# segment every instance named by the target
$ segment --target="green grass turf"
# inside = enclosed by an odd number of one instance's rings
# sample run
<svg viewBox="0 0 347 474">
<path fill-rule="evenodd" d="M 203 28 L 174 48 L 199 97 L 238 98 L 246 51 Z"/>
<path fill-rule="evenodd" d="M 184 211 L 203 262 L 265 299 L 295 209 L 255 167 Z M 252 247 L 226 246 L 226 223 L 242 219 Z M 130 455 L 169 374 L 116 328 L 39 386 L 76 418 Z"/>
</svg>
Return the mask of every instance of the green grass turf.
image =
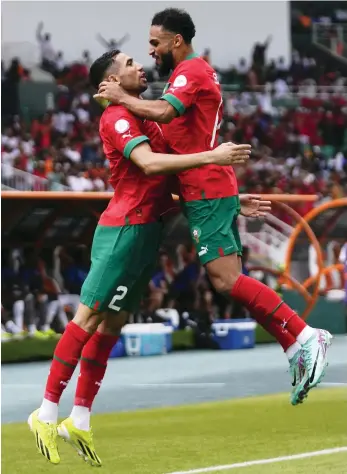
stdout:
<svg viewBox="0 0 347 474">
<path fill-rule="evenodd" d="M 316 389 L 311 392 L 308 399 L 302 406 L 291 407 L 288 394 L 250 398 L 179 407 L 124 413 L 97 415 L 93 417 L 94 438 L 97 451 L 103 461 L 102 474 L 160 474 L 288 455 L 343 446 L 347 446 L 347 391 L 342 388 L 330 389 Z M 68 445 L 59 442 L 62 460 L 60 466 L 53 466 L 37 453 L 34 438 L 25 423 L 2 425 L 2 473 L 7 474 L 44 474 L 54 472 L 74 474 L 83 474 L 94 468 L 87 466 Z M 319 473 L 340 474 L 347 471 L 347 453 L 314 458 L 231 470 L 235 474 Z"/>
</svg>

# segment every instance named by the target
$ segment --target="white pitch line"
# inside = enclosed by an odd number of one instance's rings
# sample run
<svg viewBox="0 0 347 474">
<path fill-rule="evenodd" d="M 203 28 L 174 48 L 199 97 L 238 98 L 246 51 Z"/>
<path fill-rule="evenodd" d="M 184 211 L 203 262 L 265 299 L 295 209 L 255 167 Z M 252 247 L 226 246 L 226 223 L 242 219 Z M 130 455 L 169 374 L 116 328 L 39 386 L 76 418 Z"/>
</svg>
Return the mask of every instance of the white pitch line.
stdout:
<svg viewBox="0 0 347 474">
<path fill-rule="evenodd" d="M 134 384 L 130 385 L 133 387 L 144 388 L 151 388 L 155 387 L 160 388 L 214 388 L 220 388 L 225 386 L 227 384 L 223 383 L 144 383 L 142 384 Z"/>
<path fill-rule="evenodd" d="M 199 474 L 203 473 L 220 471 L 246 467 L 257 465 L 262 465 L 269 464 L 286 461 L 290 461 L 300 459 L 308 458 L 325 455 L 334 454 L 342 452 L 347 452 L 347 446 L 317 451 L 304 453 L 267 459 L 257 460 L 227 465 L 213 466 L 205 468 L 183 471 L 168 473 L 169 474 Z"/>
<path fill-rule="evenodd" d="M 319 385 L 322 387 L 347 387 L 347 383 L 345 382 L 324 382 Z"/>
</svg>

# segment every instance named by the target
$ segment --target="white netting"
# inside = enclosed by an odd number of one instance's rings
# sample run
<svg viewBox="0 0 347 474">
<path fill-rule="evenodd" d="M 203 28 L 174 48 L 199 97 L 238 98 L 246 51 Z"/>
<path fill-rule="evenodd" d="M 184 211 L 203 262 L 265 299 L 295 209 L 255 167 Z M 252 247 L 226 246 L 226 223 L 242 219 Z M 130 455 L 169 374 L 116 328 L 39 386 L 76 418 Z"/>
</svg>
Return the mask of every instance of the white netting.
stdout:
<svg viewBox="0 0 347 474">
<path fill-rule="evenodd" d="M 13 58 L 18 58 L 23 66 L 28 69 L 30 69 L 40 63 L 40 50 L 39 46 L 29 42 L 11 42 L 7 43 L 2 43 L 2 49 L 1 47 L 2 56 L 2 60 L 6 69 L 9 66 Z"/>
</svg>

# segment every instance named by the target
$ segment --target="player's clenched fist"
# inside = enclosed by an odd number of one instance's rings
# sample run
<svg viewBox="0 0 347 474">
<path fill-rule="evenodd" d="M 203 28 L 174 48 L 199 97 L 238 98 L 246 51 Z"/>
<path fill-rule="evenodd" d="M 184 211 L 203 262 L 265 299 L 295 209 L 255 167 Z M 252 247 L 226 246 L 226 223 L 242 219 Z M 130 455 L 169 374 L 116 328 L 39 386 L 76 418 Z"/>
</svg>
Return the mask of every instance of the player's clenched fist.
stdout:
<svg viewBox="0 0 347 474">
<path fill-rule="evenodd" d="M 228 143 L 224 143 L 212 151 L 213 155 L 214 163 L 223 166 L 225 166 L 237 164 L 241 164 L 247 162 L 251 153 L 251 145 L 243 144 L 237 145 L 231 142 L 226 142 Z"/>
</svg>

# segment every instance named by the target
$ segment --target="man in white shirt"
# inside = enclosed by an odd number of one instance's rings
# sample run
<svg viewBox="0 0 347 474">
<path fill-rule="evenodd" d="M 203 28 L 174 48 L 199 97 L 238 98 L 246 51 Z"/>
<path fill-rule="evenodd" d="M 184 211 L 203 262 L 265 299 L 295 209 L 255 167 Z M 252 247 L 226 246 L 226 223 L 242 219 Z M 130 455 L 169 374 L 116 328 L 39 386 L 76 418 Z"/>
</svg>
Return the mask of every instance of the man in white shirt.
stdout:
<svg viewBox="0 0 347 474">
<path fill-rule="evenodd" d="M 63 134 L 65 134 L 69 131 L 72 124 L 75 120 L 75 116 L 70 113 L 66 113 L 62 111 L 59 111 L 53 115 L 53 121 L 52 119 L 53 127 L 54 129 L 59 132 Z"/>
<path fill-rule="evenodd" d="M 41 50 L 41 54 L 42 68 L 47 71 L 53 73 L 55 65 L 56 55 L 51 43 L 51 35 L 48 33 L 43 33 L 43 29 L 44 25 L 43 22 L 40 22 L 37 28 L 36 35 L 37 40 L 39 44 Z"/>
</svg>

